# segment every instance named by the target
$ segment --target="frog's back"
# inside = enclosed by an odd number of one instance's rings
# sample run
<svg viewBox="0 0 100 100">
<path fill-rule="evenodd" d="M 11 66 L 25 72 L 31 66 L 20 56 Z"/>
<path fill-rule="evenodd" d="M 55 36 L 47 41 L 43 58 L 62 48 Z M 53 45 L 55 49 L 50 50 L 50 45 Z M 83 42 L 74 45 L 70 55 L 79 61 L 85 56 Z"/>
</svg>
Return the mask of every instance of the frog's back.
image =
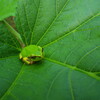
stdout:
<svg viewBox="0 0 100 100">
<path fill-rule="evenodd" d="M 34 45 L 30 45 L 26 47 L 21 51 L 21 55 L 24 57 L 35 56 L 41 56 L 42 48 L 39 46 Z"/>
</svg>

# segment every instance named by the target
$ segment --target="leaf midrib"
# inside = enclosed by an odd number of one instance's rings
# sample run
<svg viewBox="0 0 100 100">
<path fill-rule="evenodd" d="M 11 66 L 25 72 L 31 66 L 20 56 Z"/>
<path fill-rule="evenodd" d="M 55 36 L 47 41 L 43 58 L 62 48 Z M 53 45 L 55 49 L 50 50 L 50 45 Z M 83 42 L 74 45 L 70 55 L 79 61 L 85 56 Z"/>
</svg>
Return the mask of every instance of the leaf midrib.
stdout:
<svg viewBox="0 0 100 100">
<path fill-rule="evenodd" d="M 91 72 L 78 68 L 75 66 L 70 65 L 63 63 L 59 61 L 53 60 L 55 59 L 46 58 L 45 59 L 49 61 L 63 66 L 76 71 L 82 72 L 82 73 L 87 75 L 97 80 L 100 80 L 100 77 L 95 74 L 96 73 Z"/>
</svg>

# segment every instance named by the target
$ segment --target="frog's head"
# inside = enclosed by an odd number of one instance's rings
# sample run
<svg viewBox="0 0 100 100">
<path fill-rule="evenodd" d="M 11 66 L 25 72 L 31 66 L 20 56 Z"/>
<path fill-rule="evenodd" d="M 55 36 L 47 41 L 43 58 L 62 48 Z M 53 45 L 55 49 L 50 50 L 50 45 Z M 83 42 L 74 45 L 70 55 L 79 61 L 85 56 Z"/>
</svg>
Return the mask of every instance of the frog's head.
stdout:
<svg viewBox="0 0 100 100">
<path fill-rule="evenodd" d="M 22 59 L 22 61 L 28 64 L 32 64 L 36 62 L 41 60 L 42 58 L 43 60 L 43 49 L 39 46 L 34 45 L 30 45 L 26 47 L 22 49 L 22 50 L 20 54 L 20 59 Z"/>
</svg>

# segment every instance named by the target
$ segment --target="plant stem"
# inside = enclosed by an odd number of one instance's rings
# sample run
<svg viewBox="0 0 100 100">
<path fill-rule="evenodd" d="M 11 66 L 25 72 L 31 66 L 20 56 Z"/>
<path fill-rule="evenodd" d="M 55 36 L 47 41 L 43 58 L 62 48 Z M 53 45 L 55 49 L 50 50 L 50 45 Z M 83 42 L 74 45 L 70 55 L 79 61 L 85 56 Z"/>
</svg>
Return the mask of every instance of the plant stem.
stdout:
<svg viewBox="0 0 100 100">
<path fill-rule="evenodd" d="M 25 46 L 25 45 L 19 33 L 15 30 L 14 29 L 11 25 L 8 24 L 6 20 L 3 20 L 3 21 L 9 30 L 12 34 L 17 40 L 20 44 L 23 49 Z"/>
</svg>

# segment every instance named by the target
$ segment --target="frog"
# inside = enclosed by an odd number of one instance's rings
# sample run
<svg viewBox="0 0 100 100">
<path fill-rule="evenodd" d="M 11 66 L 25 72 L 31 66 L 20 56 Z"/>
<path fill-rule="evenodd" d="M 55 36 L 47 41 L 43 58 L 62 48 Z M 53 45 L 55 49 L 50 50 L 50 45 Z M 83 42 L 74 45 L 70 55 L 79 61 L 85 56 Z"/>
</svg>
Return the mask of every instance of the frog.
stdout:
<svg viewBox="0 0 100 100">
<path fill-rule="evenodd" d="M 43 48 L 39 46 L 35 45 L 30 45 L 25 47 L 21 50 L 21 51 L 19 55 L 19 57 L 24 63 L 29 64 L 33 64 L 34 63 L 42 60 L 44 56 L 43 55 Z"/>
</svg>

